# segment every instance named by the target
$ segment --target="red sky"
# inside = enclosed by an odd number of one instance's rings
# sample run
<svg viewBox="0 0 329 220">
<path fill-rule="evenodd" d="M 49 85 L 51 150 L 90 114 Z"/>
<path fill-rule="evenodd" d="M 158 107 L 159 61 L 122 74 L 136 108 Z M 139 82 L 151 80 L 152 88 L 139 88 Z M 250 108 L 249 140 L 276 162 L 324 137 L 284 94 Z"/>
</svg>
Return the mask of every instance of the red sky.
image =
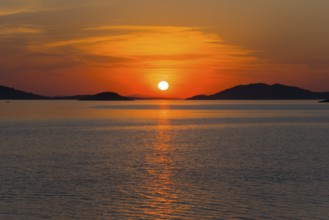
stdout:
<svg viewBox="0 0 329 220">
<path fill-rule="evenodd" d="M 78 2 L 71 0 L 13 0 L 0 2 L 0 84 L 44 95 L 63 95 L 88 94 L 106 91 L 114 91 L 124 95 L 138 94 L 151 96 L 177 97 L 182 98 L 200 94 L 211 94 L 235 85 L 261 82 L 270 83 L 279 83 L 297 86 L 316 91 L 329 91 L 329 16 L 327 12 L 329 1 L 270 1 L 253 0 L 247 1 L 233 0 L 221 1 L 207 0 L 203 1 L 183 0 L 177 1 L 169 0 L 165 1 L 135 0 L 108 1 L 102 0 L 92 1 L 82 0 Z M 157 89 L 157 83 L 162 80 L 168 81 L 171 88 L 163 93 Z"/>
</svg>

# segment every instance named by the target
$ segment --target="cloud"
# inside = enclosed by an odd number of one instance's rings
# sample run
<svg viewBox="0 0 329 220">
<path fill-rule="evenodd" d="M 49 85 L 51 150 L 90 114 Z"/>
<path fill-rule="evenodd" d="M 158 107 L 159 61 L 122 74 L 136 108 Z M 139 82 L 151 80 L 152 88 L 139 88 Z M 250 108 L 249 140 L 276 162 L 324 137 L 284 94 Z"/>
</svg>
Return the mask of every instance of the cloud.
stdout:
<svg viewBox="0 0 329 220">
<path fill-rule="evenodd" d="M 16 0 L 1 0 L 0 3 L 0 16 L 13 16 L 27 13 L 32 14 L 34 13 L 48 11 L 65 10 L 90 6 L 95 4 L 89 1 L 85 0 L 79 0 L 79 4 L 78 5 L 76 1 L 70 0 Z"/>
<path fill-rule="evenodd" d="M 124 25 L 120 26 L 98 26 L 79 29 L 74 35 L 68 35 L 63 39 L 59 39 L 57 34 L 50 34 L 48 29 L 29 26 L 6 26 L 0 35 L 8 36 L 8 43 L 11 44 L 11 48 L 3 48 L 3 51 L 9 51 L 22 57 L 26 56 L 26 62 L 21 61 L 21 66 L 29 69 L 34 68 L 37 70 L 44 69 L 48 64 L 49 69 L 55 69 L 81 65 L 85 65 L 97 67 L 116 67 L 120 66 L 134 68 L 221 68 L 235 68 L 238 66 L 247 66 L 242 63 L 248 63 L 253 62 L 256 58 L 252 56 L 252 51 L 245 50 L 236 46 L 226 44 L 218 35 L 206 32 L 204 28 L 178 26 L 145 26 Z M 7 57 L 7 63 L 14 63 L 15 58 L 11 60 Z M 109 30 L 112 34 L 107 34 Z M 24 40 L 20 37 L 24 35 Z M 5 58 L 5 54 L 0 55 Z M 39 58 L 40 63 L 36 62 Z"/>
<path fill-rule="evenodd" d="M 131 32 L 137 31 L 148 32 L 172 32 L 191 31 L 196 31 L 201 30 L 204 28 L 196 27 L 192 27 L 172 26 L 157 26 L 137 25 L 109 25 L 107 26 L 100 26 L 85 28 L 85 30 L 98 30 L 102 31 L 111 30 L 125 30 Z"/>
<path fill-rule="evenodd" d="M 329 34 L 328 28 L 329 18 L 327 11 L 329 1 L 302 1 L 297 4 L 293 1 L 282 2 L 273 0 L 263 1 L 258 0 L 242 1 L 221 1 L 205 0 L 201 2 L 197 1 L 182 0 L 178 1 L 170 0 L 165 1 L 133 0 L 110 1 L 102 0 L 94 1 L 80 0 L 78 5 L 75 0 L 3 0 L 0 4 L 0 14 L 14 14 L 2 22 L 15 23 L 21 26 L 22 21 L 31 25 L 36 24 L 41 24 L 48 28 L 60 27 L 61 29 L 56 31 L 57 36 L 71 35 L 72 39 L 62 39 L 66 43 L 70 44 L 77 39 L 82 40 L 82 38 L 89 34 L 95 38 L 107 34 L 111 36 L 135 33 L 165 33 L 185 31 L 189 32 L 193 31 L 211 32 L 221 37 L 221 41 L 229 45 L 234 45 L 249 51 L 262 51 L 256 54 L 257 57 L 274 63 L 283 63 L 296 57 L 303 61 L 311 60 L 307 63 L 312 64 L 314 59 L 329 57 L 329 45 L 327 41 Z M 28 13 L 23 16 L 13 16 L 25 12 L 36 12 Z M 197 27 L 212 27 L 211 31 Z M 82 30 L 77 32 L 77 28 L 82 26 Z M 61 39 L 53 39 L 59 42 Z M 100 35 L 92 35 L 97 33 Z"/>
<path fill-rule="evenodd" d="M 0 16 L 4 16 L 18 14 L 29 12 L 31 12 L 37 9 L 40 4 L 39 5 L 39 0 L 23 0 L 25 1 L 19 0 L 2 0 L 0 3 Z"/>
<path fill-rule="evenodd" d="M 24 35 L 35 34 L 39 34 L 43 33 L 43 30 L 40 29 L 35 27 L 30 26 L 26 26 L 22 25 L 24 26 L 0 26 L 1 32 L 0 31 L 0 36 L 5 37 L 13 37 L 13 35 Z"/>
<path fill-rule="evenodd" d="M 60 42 L 55 43 L 50 46 L 62 46 L 70 44 L 74 45 L 85 51 L 101 55 L 107 54 L 107 53 L 121 57 L 131 58 L 136 61 L 129 63 L 133 66 L 149 67 L 153 66 L 184 67 L 188 66 L 192 67 L 218 65 L 223 65 L 223 62 L 227 62 L 237 64 L 237 61 L 251 60 L 251 51 L 242 49 L 236 46 L 226 44 L 218 35 L 207 32 L 206 28 L 176 26 L 155 26 L 123 25 L 121 26 L 99 26 L 86 28 L 85 31 L 94 32 L 103 37 L 99 37 Z M 113 31 L 125 31 L 114 35 L 107 36 L 109 30 L 113 35 Z"/>
</svg>

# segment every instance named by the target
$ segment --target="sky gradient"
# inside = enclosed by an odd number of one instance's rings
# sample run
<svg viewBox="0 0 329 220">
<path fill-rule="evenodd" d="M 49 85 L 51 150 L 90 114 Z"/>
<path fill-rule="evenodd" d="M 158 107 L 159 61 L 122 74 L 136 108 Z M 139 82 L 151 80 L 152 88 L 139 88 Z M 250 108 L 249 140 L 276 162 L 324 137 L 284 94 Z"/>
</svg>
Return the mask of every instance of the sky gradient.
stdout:
<svg viewBox="0 0 329 220">
<path fill-rule="evenodd" d="M 94 0 L 5 0 L 0 2 L 0 85 L 6 85 L 19 89 L 44 95 L 64 95 L 89 94 L 106 91 L 114 91 L 124 95 L 140 94 L 150 96 L 159 96 L 183 98 L 199 94 L 211 94 L 235 85 L 260 82 L 293 85 L 316 91 L 329 91 L 329 1 L 325 0 L 205 0 L 201 1 L 197 0 Z M 157 83 L 162 80 L 170 82 L 170 89 L 165 92 L 158 90 Z"/>
</svg>

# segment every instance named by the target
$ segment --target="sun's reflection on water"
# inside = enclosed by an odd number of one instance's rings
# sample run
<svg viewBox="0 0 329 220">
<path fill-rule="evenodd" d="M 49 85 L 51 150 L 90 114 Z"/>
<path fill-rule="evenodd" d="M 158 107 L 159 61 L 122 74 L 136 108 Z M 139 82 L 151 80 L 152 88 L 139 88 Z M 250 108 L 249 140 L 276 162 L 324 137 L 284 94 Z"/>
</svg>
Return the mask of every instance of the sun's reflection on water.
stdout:
<svg viewBox="0 0 329 220">
<path fill-rule="evenodd" d="M 173 160 L 173 151 L 171 143 L 172 137 L 169 131 L 168 126 L 170 126 L 169 114 L 169 110 L 166 106 L 164 102 L 160 107 L 159 112 L 159 118 L 156 132 L 156 136 L 155 141 L 153 147 L 153 151 L 149 153 L 146 157 L 146 161 L 149 165 L 146 170 L 149 176 L 149 181 L 145 187 L 146 191 L 147 203 L 143 210 L 146 215 L 162 219 L 172 215 L 175 212 L 174 207 L 177 200 L 177 194 L 174 188 L 174 182 L 172 178 Z"/>
</svg>

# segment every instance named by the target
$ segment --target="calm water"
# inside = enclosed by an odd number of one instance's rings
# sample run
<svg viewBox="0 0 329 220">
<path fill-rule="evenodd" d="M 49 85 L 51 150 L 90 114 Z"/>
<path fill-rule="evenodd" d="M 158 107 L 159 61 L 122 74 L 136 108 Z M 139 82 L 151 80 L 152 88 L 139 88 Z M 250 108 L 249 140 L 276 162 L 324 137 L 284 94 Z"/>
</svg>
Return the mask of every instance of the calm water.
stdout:
<svg viewBox="0 0 329 220">
<path fill-rule="evenodd" d="M 155 101 L 109 102 L 47 101 L 13 101 L 9 103 L 0 100 L 0 219 L 177 219 L 329 219 L 329 104 L 312 101 Z"/>
</svg>

